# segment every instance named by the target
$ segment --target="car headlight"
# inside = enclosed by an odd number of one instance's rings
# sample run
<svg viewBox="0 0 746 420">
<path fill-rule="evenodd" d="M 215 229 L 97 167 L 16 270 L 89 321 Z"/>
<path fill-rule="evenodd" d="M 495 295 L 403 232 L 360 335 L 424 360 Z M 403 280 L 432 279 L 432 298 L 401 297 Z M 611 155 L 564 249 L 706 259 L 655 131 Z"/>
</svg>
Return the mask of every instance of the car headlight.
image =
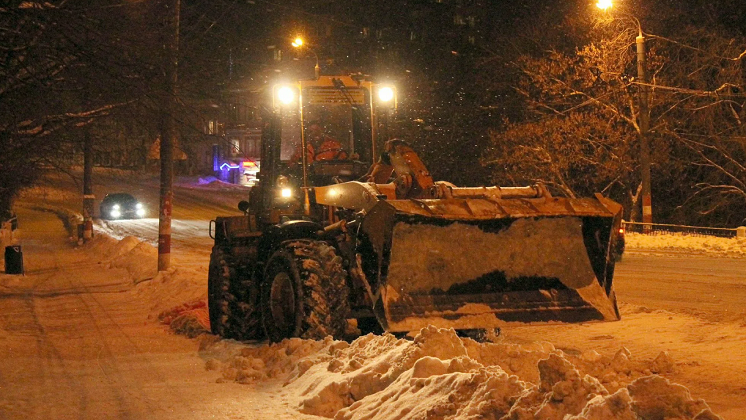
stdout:
<svg viewBox="0 0 746 420">
<path fill-rule="evenodd" d="M 142 209 L 143 207 L 144 206 L 140 203 L 137 203 L 136 205 L 136 209 Z"/>
<path fill-rule="evenodd" d="M 145 210 L 141 205 L 136 211 L 136 213 L 139 217 L 143 217 L 144 216 L 146 212 Z"/>
<path fill-rule="evenodd" d="M 119 206 L 117 204 L 114 209 L 110 212 L 110 216 L 113 218 L 118 218 L 121 216 L 121 212 L 118 209 Z"/>
<path fill-rule="evenodd" d="M 120 205 L 118 204 L 114 204 L 112 207 L 113 210 L 120 210 Z"/>
</svg>

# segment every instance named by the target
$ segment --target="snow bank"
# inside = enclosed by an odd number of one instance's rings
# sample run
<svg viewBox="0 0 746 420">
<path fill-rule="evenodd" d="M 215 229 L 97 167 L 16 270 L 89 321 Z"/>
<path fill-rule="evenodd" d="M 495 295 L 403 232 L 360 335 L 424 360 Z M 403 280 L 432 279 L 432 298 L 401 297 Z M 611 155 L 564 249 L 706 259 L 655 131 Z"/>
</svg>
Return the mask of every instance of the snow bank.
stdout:
<svg viewBox="0 0 746 420">
<path fill-rule="evenodd" d="M 223 181 L 213 176 L 194 177 L 180 176 L 175 182 L 175 184 L 182 188 L 204 189 L 205 188 L 220 190 L 247 190 L 247 186 Z"/>
<path fill-rule="evenodd" d="M 46 203 L 52 202 L 65 203 L 80 202 L 80 193 L 63 187 L 59 178 L 52 181 L 52 177 L 48 176 L 45 179 L 49 182 L 44 185 L 38 185 L 24 189 L 18 197 L 26 200 L 27 201 L 38 202 L 40 201 Z"/>
<path fill-rule="evenodd" d="M 665 352 L 653 360 L 637 361 L 624 347 L 612 355 L 600 355 L 594 351 L 579 355 L 569 355 L 548 343 L 534 343 L 523 345 L 500 343 L 481 343 L 458 337 L 454 330 L 431 327 L 420 330 L 413 340 L 397 339 L 391 334 L 362 336 L 350 344 L 328 338 L 322 341 L 291 339 L 273 345 L 244 345 L 206 335 L 202 338 L 201 353 L 207 358 L 206 369 L 221 372 L 220 382 L 258 383 L 272 379 L 284 381 L 287 394 L 295 397 L 298 410 L 303 413 L 341 420 L 382 419 L 450 419 L 559 420 L 664 419 L 701 420 L 718 419 L 704 401 L 693 399 L 685 387 L 671 383 L 659 374 L 671 372 L 675 365 Z"/>
<path fill-rule="evenodd" d="M 206 294 L 207 269 L 202 270 L 192 269 L 177 266 L 164 272 L 157 272 L 153 278 L 137 284 L 134 290 L 135 297 L 146 302 L 150 309 L 149 318 L 165 320 L 164 314 L 173 311 L 178 311 L 181 307 L 184 314 L 192 317 L 194 322 L 201 323 L 203 332 L 209 331 L 209 321 L 207 321 Z M 195 331 L 187 335 L 198 335 L 195 324 L 191 324 Z M 157 266 L 157 260 L 152 262 L 153 267 Z M 192 310 L 197 311 L 190 314 L 185 313 Z M 190 305 L 194 307 L 186 310 Z M 171 322 L 163 322 L 169 325 Z"/>
<path fill-rule="evenodd" d="M 197 299 L 162 312 L 158 315 L 158 319 L 161 323 L 169 326 L 171 330 L 178 334 L 184 335 L 190 338 L 194 338 L 202 334 L 210 332 L 209 314 L 206 302 L 201 299 Z"/>
<path fill-rule="evenodd" d="M 203 178 L 203 177 L 198 178 L 197 183 L 197 185 L 206 185 L 217 182 L 219 183 L 224 181 L 219 181 L 216 177 L 212 176 L 208 176 Z"/>
<path fill-rule="evenodd" d="M 16 240 L 19 234 L 8 228 L 8 229 L 4 228 L 0 228 L 0 250 L 4 250 L 6 246 L 12 245 Z M 4 261 L 4 251 L 0 255 L 0 261 Z"/>
<path fill-rule="evenodd" d="M 97 235 L 85 245 L 90 250 L 98 254 L 107 268 L 118 268 L 125 269 L 134 283 L 138 283 L 153 278 L 158 274 L 157 267 L 157 249 L 148 243 L 143 242 L 132 236 L 126 237 L 121 240 L 117 240 L 105 235 Z"/>
<path fill-rule="evenodd" d="M 209 331 L 209 318 L 206 305 L 206 267 L 191 268 L 176 267 L 164 272 L 157 272 L 157 248 L 132 236 L 128 236 L 118 240 L 105 234 L 99 234 L 83 246 L 92 254 L 96 255 L 102 265 L 110 269 L 116 268 L 125 270 L 135 286 L 133 293 L 138 299 L 147 303 L 150 310 L 148 316 L 170 326 L 176 332 L 192 338 Z"/>
<path fill-rule="evenodd" d="M 133 281 L 137 283 L 153 278 L 158 274 L 157 265 L 157 249 L 148 243 L 139 242 L 127 252 L 114 258 L 110 263 L 110 267 L 117 268 L 122 268 L 126 269 Z M 128 237 L 121 240 L 123 241 L 133 237 Z"/>
<path fill-rule="evenodd" d="M 84 219 L 80 213 L 64 207 L 42 204 L 39 204 L 31 206 L 32 209 L 42 211 L 54 213 L 62 222 L 65 229 L 69 234 L 71 239 L 76 239 L 78 234 L 77 229 L 78 224 L 82 223 Z"/>
<path fill-rule="evenodd" d="M 676 233 L 665 233 L 650 235 L 628 232 L 625 237 L 627 249 L 643 251 L 673 251 L 697 253 L 704 253 L 724 256 L 741 257 L 746 256 L 746 238 L 725 238 L 709 236 L 695 236 Z"/>
<path fill-rule="evenodd" d="M 317 364 L 331 360 L 335 352 L 349 345 L 345 342 L 332 340 L 330 336 L 321 341 L 305 340 L 298 338 L 287 339 L 280 343 L 253 346 L 241 344 L 231 340 L 220 340 L 217 336 L 205 335 L 201 337 L 200 351 L 203 356 L 209 359 L 206 365 L 207 370 L 218 370 L 222 373 L 218 382 L 233 381 L 246 384 L 269 379 L 278 379 L 287 380 L 291 375 L 298 376 L 303 375 L 308 368 Z"/>
</svg>

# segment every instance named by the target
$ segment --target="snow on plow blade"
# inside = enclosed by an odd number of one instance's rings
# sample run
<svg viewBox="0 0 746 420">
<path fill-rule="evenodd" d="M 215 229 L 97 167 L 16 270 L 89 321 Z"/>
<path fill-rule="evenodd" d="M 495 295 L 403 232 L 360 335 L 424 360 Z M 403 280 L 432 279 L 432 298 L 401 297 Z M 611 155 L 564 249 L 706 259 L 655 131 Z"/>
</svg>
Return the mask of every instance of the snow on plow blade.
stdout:
<svg viewBox="0 0 746 420">
<path fill-rule="evenodd" d="M 382 201 L 369 211 L 363 226 L 380 255 L 379 296 L 375 309 L 379 320 L 389 332 L 417 330 L 427 325 L 460 329 L 494 328 L 509 322 L 578 322 L 619 320 L 619 315 L 612 285 L 613 261 L 608 258 L 612 237 L 621 220 L 621 205 L 597 195 L 596 199 L 509 199 L 499 200 L 478 198 Z"/>
</svg>

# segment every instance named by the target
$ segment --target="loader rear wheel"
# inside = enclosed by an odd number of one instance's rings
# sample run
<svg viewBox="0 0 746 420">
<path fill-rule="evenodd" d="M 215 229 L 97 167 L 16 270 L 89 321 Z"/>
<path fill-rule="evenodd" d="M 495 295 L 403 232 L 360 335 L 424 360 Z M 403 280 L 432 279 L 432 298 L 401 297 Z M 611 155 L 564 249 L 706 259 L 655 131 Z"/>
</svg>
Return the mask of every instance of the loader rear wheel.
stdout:
<svg viewBox="0 0 746 420">
<path fill-rule="evenodd" d="M 241 340 L 262 338 L 261 315 L 257 309 L 258 293 L 252 283 L 249 270 L 242 270 L 238 268 L 233 257 L 226 250 L 215 248 L 211 255 L 208 273 L 208 306 L 211 329 L 212 333 L 223 337 Z"/>
<path fill-rule="evenodd" d="M 235 270 L 230 263 L 230 256 L 220 249 L 213 249 L 208 270 L 208 307 L 210 324 L 212 333 L 216 335 L 226 337 L 230 335 L 230 325 L 229 321 L 231 317 L 230 305 L 234 298 L 230 292 L 230 287 L 231 281 L 235 276 Z"/>
<path fill-rule="evenodd" d="M 295 240 L 284 243 L 282 247 L 272 255 L 265 269 L 261 295 L 263 325 L 270 341 L 278 342 L 285 338 L 296 337 L 311 339 L 322 339 L 328 335 L 340 339 L 344 334 L 350 309 L 348 299 L 349 290 L 346 281 L 347 274 L 343 267 L 341 258 L 336 253 L 335 249 L 325 242 L 309 240 Z"/>
</svg>

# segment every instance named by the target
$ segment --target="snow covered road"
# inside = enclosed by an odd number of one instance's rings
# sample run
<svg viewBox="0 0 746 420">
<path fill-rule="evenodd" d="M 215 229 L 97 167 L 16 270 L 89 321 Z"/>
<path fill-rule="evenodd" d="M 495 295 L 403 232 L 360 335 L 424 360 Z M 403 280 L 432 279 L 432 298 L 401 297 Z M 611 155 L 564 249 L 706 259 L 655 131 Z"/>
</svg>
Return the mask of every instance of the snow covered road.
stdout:
<svg viewBox="0 0 746 420">
<path fill-rule="evenodd" d="M 631 250 L 617 266 L 615 278 L 617 292 L 624 302 L 656 309 L 663 309 L 700 317 L 711 322 L 735 322 L 746 323 L 746 258 L 718 256 L 712 254 Z"/>
<path fill-rule="evenodd" d="M 263 408 L 272 398 L 261 391 L 246 392 L 246 387 L 215 384 L 216 374 L 206 371 L 196 343 L 183 337 L 167 333 L 162 326 L 146 319 L 150 308 L 134 291 L 134 284 L 124 269 L 110 268 L 100 262 L 100 256 L 72 247 L 59 219 L 52 213 L 21 209 L 20 215 L 25 225 L 22 241 L 26 268 L 26 276 L 0 274 L 0 420 L 39 419 L 186 419 L 225 418 L 264 419 Z M 273 414 L 276 419 L 298 418 L 297 413 L 283 415 L 283 403 L 274 403 Z"/>
<path fill-rule="evenodd" d="M 174 205 L 173 270 L 156 276 L 154 259 L 157 219 L 97 223 L 96 230 L 122 240 L 112 240 L 101 234 L 91 244 L 75 248 L 54 213 L 34 210 L 39 207 L 77 209 L 81 204 L 69 181 L 60 176 L 25 195 L 19 208 L 27 276 L 0 275 L 0 419 L 194 419 L 209 418 L 254 419 L 318 419 L 328 416 L 390 420 L 402 418 L 465 419 L 486 413 L 496 418 L 507 410 L 562 420 L 565 412 L 579 415 L 574 419 L 659 419 L 639 415 L 644 404 L 683 419 L 694 419 L 704 405 L 691 399 L 703 398 L 725 420 L 746 419 L 746 320 L 746 243 L 674 238 L 629 238 L 627 254 L 617 268 L 615 281 L 623 318 L 620 322 L 574 325 L 508 326 L 495 344 L 480 344 L 458 338 L 447 331 L 427 330 L 412 342 L 387 336 L 357 340 L 352 343 L 291 340 L 275 346 L 220 340 L 206 333 L 195 340 L 171 333 L 155 319 L 159 313 L 187 302 L 204 301 L 211 239 L 207 236 L 208 221 L 218 215 L 235 214 L 235 204 L 247 191 L 230 186 L 178 183 Z M 105 171 L 97 176 L 96 193 L 136 190 L 149 207 L 157 206 L 157 190 L 151 176 Z M 687 387 L 679 389 L 651 378 L 662 377 Z M 545 379 L 536 365 L 554 355 L 544 366 Z M 705 413 L 696 420 L 716 419 Z"/>
</svg>

